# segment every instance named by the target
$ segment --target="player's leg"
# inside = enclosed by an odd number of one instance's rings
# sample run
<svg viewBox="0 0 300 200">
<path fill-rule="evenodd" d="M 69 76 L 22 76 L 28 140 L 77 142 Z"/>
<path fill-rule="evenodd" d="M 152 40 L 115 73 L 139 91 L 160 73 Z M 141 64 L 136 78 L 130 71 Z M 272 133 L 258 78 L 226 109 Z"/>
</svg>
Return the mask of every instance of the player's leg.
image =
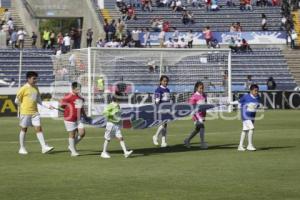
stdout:
<svg viewBox="0 0 300 200">
<path fill-rule="evenodd" d="M 84 125 L 80 122 L 79 121 L 78 128 L 78 133 L 75 138 L 75 143 L 76 145 L 84 138 L 86 133 L 85 130 Z"/>
<path fill-rule="evenodd" d="M 238 151 L 245 151 L 244 142 L 246 135 L 248 131 L 244 130 L 242 130 L 240 138 L 240 142 L 238 147 Z"/>
<path fill-rule="evenodd" d="M 127 158 L 133 153 L 133 150 L 127 150 L 124 139 L 119 128 L 117 128 L 116 133 L 116 138 L 119 140 L 120 144 L 121 147 L 124 153 L 124 157 Z"/>
<path fill-rule="evenodd" d="M 51 152 L 54 148 L 55 147 L 48 146 L 45 141 L 43 131 L 40 120 L 40 116 L 38 113 L 37 115 L 33 115 L 31 118 L 32 125 L 34 126 L 36 133 L 37 138 L 41 146 L 42 150 L 42 152 L 43 154 Z"/>
<path fill-rule="evenodd" d="M 159 126 L 154 136 L 153 137 L 153 141 L 154 145 L 157 145 L 155 146 L 159 145 L 158 140 L 158 139 L 162 132 L 164 128 L 164 124 L 163 124 Z"/>
<path fill-rule="evenodd" d="M 163 126 L 163 128 L 161 132 L 162 137 L 161 146 L 161 147 L 165 148 L 163 147 L 167 147 L 167 123 L 164 123 Z"/>
<path fill-rule="evenodd" d="M 23 127 L 22 126 L 19 134 L 19 144 L 20 146 L 19 151 L 18 153 L 22 155 L 24 155 L 28 154 L 28 153 L 25 147 L 25 139 L 27 131 L 27 128 Z"/>
<path fill-rule="evenodd" d="M 112 135 L 114 131 L 114 127 L 112 123 L 111 122 L 107 122 L 105 131 L 104 138 L 103 150 L 101 154 L 101 157 L 104 158 L 110 158 L 110 156 L 108 152 L 107 151 L 109 143 L 111 139 Z"/>
<path fill-rule="evenodd" d="M 190 148 L 190 142 L 195 135 L 200 132 L 200 123 L 199 125 L 198 121 L 193 124 L 195 124 L 195 128 L 190 134 L 184 141 L 184 145 L 188 148 Z"/>
<path fill-rule="evenodd" d="M 247 150 L 251 151 L 255 151 L 256 149 L 253 144 L 253 140 L 254 128 L 254 122 L 250 120 L 249 119 L 249 123 L 248 127 L 249 125 L 248 138 L 248 143 Z"/>
<path fill-rule="evenodd" d="M 199 122 L 200 130 L 200 141 L 201 145 L 200 148 L 203 149 L 208 149 L 208 146 L 206 142 L 205 141 L 205 127 L 203 122 Z"/>
<path fill-rule="evenodd" d="M 76 135 L 78 130 L 76 129 L 74 130 L 69 132 L 69 140 L 68 138 L 69 144 L 68 149 L 70 150 L 71 154 L 72 157 L 79 156 L 79 154 L 76 149 L 75 142 Z"/>
</svg>

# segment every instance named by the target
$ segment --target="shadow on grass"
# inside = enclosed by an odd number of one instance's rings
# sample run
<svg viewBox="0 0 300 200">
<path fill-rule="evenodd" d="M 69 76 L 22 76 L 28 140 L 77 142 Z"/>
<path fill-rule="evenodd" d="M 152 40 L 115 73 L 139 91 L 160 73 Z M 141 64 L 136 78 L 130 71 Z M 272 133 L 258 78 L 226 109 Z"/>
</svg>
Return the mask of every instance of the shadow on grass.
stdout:
<svg viewBox="0 0 300 200">
<path fill-rule="evenodd" d="M 289 148 L 293 148 L 296 146 L 279 146 L 275 147 L 267 147 L 257 148 L 258 151 L 263 151 L 275 149 L 284 149 Z"/>
</svg>

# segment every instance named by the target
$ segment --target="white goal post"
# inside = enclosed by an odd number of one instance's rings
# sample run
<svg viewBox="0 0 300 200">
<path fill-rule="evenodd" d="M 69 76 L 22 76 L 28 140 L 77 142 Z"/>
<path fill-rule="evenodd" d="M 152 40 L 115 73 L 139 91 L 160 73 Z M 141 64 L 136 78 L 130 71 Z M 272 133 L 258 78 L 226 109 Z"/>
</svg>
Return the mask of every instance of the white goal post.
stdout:
<svg viewBox="0 0 300 200">
<path fill-rule="evenodd" d="M 52 89 L 52 94 L 56 99 L 61 98 L 63 94 L 68 92 L 71 82 L 76 81 L 81 83 L 82 87 L 82 94 L 86 99 L 88 115 L 97 114 L 94 109 L 100 104 L 107 103 L 111 94 L 117 91 L 124 93 L 124 98 L 128 100 L 128 104 L 152 103 L 151 95 L 159 84 L 160 75 L 167 75 L 170 79 L 168 87 L 171 91 L 174 102 L 185 102 L 193 92 L 194 88 L 194 84 L 198 81 L 202 81 L 205 86 L 205 91 L 208 97 L 208 103 L 215 103 L 222 104 L 230 102 L 232 97 L 231 86 L 231 51 L 228 49 L 180 49 L 158 48 L 85 48 L 87 49 L 74 50 L 67 54 L 63 54 L 59 56 L 53 56 L 53 60 L 55 80 Z"/>
</svg>

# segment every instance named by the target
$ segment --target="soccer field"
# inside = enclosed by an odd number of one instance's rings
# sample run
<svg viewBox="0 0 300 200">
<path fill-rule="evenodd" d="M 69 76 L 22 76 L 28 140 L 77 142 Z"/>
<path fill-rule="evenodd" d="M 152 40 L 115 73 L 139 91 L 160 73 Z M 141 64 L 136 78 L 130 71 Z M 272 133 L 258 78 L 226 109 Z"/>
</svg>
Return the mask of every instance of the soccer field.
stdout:
<svg viewBox="0 0 300 200">
<path fill-rule="evenodd" d="M 193 124 L 190 120 L 171 122 L 169 126 L 168 148 L 161 149 L 152 145 L 152 136 L 156 129 L 136 130 L 123 130 L 127 146 L 135 151 L 131 158 L 125 159 L 118 142 L 114 139 L 109 146 L 109 151 L 112 155 L 112 159 L 103 159 L 99 156 L 103 141 L 104 129 L 87 128 L 87 137 L 77 146 L 82 156 L 72 158 L 67 150 L 67 134 L 64 128 L 63 121 L 59 120 L 46 119 L 42 121 L 47 142 L 55 147 L 55 151 L 47 155 L 40 154 L 40 148 L 32 129 L 28 133 L 26 146 L 29 153 L 26 157 L 18 154 L 18 120 L 14 118 L 1 118 L 0 123 L 0 200 L 61 200 L 132 199 L 171 199 L 192 199 L 261 200 L 265 199 L 292 200 L 300 200 L 300 111 L 266 111 L 264 119 L 256 122 L 256 128 L 253 142 L 259 151 L 253 152 L 237 152 L 237 147 L 241 130 L 241 122 L 236 119 L 231 121 L 220 119 L 206 121 L 206 138 L 210 148 L 206 150 L 199 150 L 199 136 L 194 139 L 192 149 L 186 149 L 182 144 L 185 137 L 193 128 Z"/>
</svg>

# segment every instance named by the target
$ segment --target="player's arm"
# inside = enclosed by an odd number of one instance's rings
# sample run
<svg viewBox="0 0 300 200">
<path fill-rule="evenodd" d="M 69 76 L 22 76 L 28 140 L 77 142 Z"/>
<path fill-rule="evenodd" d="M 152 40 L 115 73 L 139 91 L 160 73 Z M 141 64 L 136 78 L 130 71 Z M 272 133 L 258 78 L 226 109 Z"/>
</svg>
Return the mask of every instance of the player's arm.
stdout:
<svg viewBox="0 0 300 200">
<path fill-rule="evenodd" d="M 155 104 L 159 104 L 161 100 L 161 93 L 157 90 L 156 89 L 154 96 Z"/>
<path fill-rule="evenodd" d="M 21 88 L 17 93 L 15 100 L 15 102 L 17 105 L 21 104 L 23 99 L 24 93 L 24 88 Z"/>
</svg>

